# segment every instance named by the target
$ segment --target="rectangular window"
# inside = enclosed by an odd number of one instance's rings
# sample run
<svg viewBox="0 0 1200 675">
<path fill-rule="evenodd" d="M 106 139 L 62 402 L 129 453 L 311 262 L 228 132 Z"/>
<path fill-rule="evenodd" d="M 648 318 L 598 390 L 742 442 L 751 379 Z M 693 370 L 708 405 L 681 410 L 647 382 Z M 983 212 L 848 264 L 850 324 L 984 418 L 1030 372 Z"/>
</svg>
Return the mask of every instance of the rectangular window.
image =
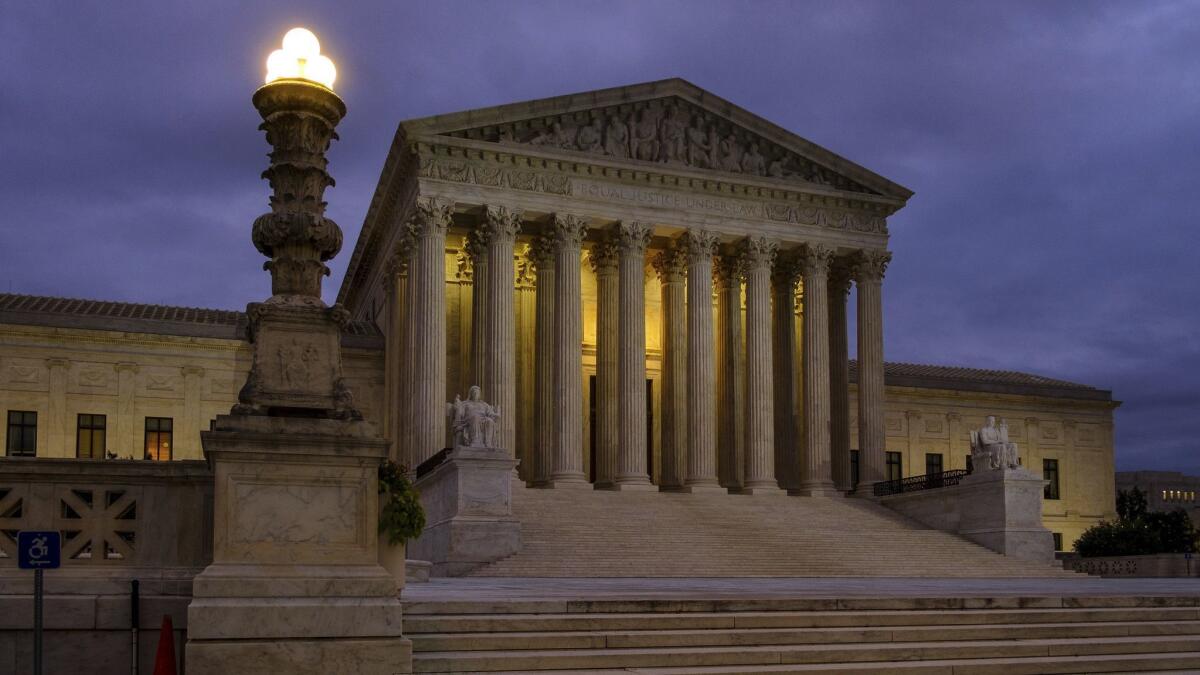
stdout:
<svg viewBox="0 0 1200 675">
<path fill-rule="evenodd" d="M 171 459 L 172 443 L 172 418 L 146 417 L 145 422 L 145 434 L 144 459 L 166 461 Z"/>
<path fill-rule="evenodd" d="M 1043 459 L 1043 478 L 1049 481 L 1044 489 L 1044 498 L 1048 500 L 1056 500 L 1060 499 L 1059 483 L 1059 469 L 1057 459 Z"/>
<path fill-rule="evenodd" d="M 88 459 L 104 459 L 106 455 L 106 416 L 98 414 L 78 414 L 77 419 L 77 457 Z"/>
<path fill-rule="evenodd" d="M 965 456 L 965 467 L 968 474 L 973 473 L 973 463 L 972 456 L 969 454 Z"/>
<path fill-rule="evenodd" d="M 1061 533 L 1054 532 L 1056 533 L 1052 533 L 1053 539 L 1054 549 L 1056 552 L 1063 551 L 1063 538 Z"/>
<path fill-rule="evenodd" d="M 899 480 L 903 477 L 902 456 L 901 452 L 886 452 L 886 458 L 887 480 L 892 481 Z"/>
<path fill-rule="evenodd" d="M 943 455 L 939 453 L 926 453 L 925 458 L 925 471 L 926 475 L 931 475 L 943 473 Z"/>
<path fill-rule="evenodd" d="M 10 411 L 8 413 L 7 442 L 7 456 L 27 456 L 31 457 L 36 455 L 36 445 L 37 413 L 32 411 Z"/>
<path fill-rule="evenodd" d="M 859 482 L 860 470 L 859 458 L 860 454 L 858 450 L 851 450 L 850 455 L 851 489 L 856 488 Z"/>
</svg>

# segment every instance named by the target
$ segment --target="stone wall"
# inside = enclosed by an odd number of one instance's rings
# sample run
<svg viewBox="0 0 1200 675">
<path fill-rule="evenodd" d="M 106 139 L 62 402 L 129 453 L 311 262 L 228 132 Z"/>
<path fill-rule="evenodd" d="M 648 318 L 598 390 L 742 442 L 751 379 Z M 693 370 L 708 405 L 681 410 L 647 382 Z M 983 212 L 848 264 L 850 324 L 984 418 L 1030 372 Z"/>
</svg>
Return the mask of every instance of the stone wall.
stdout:
<svg viewBox="0 0 1200 675">
<path fill-rule="evenodd" d="M 1146 578 L 1179 577 L 1200 577 L 1200 560 L 1196 560 L 1189 554 L 1157 554 L 1153 555 L 1073 558 L 1063 560 L 1064 567 L 1068 570 L 1105 577 Z"/>
<path fill-rule="evenodd" d="M 193 577 L 212 560 L 212 476 L 204 463 L 195 461 L 161 462 L 0 458 L 0 673 L 32 671 L 33 573 L 16 567 L 14 539 L 6 533 L 27 529 L 52 529 L 64 532 L 63 566 L 45 573 L 45 672 L 80 675 L 129 673 L 132 656 L 130 592 L 131 580 L 139 579 L 141 626 L 139 649 L 141 664 L 152 664 L 163 615 L 171 616 L 175 631 L 176 653 L 181 655 Z"/>
</svg>

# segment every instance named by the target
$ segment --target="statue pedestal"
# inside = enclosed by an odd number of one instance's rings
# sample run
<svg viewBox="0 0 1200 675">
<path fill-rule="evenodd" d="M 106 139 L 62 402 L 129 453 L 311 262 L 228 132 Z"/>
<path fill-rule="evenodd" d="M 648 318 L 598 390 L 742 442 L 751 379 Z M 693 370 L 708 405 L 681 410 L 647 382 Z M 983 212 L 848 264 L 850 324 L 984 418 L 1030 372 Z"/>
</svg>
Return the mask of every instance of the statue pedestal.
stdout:
<svg viewBox="0 0 1200 675">
<path fill-rule="evenodd" d="M 187 663 L 190 674 L 248 673 L 253 674 L 356 672 L 360 673 L 411 673 L 411 643 L 401 635 L 401 610 L 395 578 L 378 564 L 378 468 L 388 445 L 368 422 L 323 419 L 251 416 L 219 416 L 201 439 L 214 475 L 214 562 L 195 578 L 188 613 Z"/>
<path fill-rule="evenodd" d="M 1050 565 L 1055 562 L 1053 535 L 1042 523 L 1042 500 L 1046 481 L 1023 468 L 980 471 L 965 477 L 958 487 L 960 516 L 958 527 L 959 534 L 994 551 L 1016 558 Z"/>
<path fill-rule="evenodd" d="M 520 523 L 512 514 L 511 501 L 514 469 L 517 463 L 503 449 L 460 447 L 453 449 L 442 462 L 425 475 L 417 478 L 415 485 L 426 513 L 427 525 L 420 537 L 410 543 L 409 555 L 414 559 L 430 561 L 432 576 L 457 576 L 515 553 L 520 549 Z"/>
</svg>

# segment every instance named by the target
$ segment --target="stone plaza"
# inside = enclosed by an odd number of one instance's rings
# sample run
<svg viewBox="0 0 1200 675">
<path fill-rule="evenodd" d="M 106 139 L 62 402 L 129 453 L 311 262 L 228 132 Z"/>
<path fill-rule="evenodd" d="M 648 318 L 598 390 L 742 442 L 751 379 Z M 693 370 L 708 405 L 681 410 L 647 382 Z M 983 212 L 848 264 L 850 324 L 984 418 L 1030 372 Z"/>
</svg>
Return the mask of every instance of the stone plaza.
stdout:
<svg viewBox="0 0 1200 675">
<path fill-rule="evenodd" d="M 1065 572 L 1053 557 L 1092 524 L 1114 516 L 1112 398 L 1110 391 L 1024 373 L 884 362 L 884 295 L 892 217 L 913 192 L 684 80 L 665 80 L 400 122 L 334 305 L 321 301 L 322 279 L 342 245 L 342 229 L 324 215 L 330 145 L 346 109 L 312 39 L 290 32 L 253 99 L 270 147 L 271 210 L 246 226 L 272 280 L 272 295 L 240 312 L 0 294 L 0 400 L 8 416 L 0 495 L 0 672 L 29 671 L 30 578 L 14 568 L 14 532 L 42 528 L 65 532 L 64 568 L 48 576 L 49 672 L 126 673 L 130 655 L 127 583 L 142 580 L 144 615 L 171 616 L 185 667 L 195 673 L 622 672 L 655 673 L 1014 673 L 1194 671 L 1200 667 L 1200 587 L 1192 580 L 1103 580 Z M 405 468 L 420 492 L 428 524 L 406 550 L 378 534 L 377 466 L 389 457 Z M 144 663 L 153 654 L 155 634 L 137 643 Z"/>
</svg>

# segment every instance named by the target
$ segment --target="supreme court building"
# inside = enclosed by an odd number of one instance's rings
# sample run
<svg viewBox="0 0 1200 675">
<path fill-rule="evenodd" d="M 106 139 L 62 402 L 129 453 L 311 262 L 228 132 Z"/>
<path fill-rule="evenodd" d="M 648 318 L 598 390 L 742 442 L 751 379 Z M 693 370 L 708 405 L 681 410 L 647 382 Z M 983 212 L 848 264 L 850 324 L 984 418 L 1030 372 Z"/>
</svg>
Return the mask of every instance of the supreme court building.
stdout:
<svg viewBox="0 0 1200 675">
<path fill-rule="evenodd" d="M 913 192 L 686 82 L 676 79 L 406 121 L 398 129 L 337 298 L 352 316 L 343 339 L 347 376 L 367 418 L 379 422 L 399 461 L 413 469 L 448 445 L 446 404 L 476 384 L 501 413 L 496 443 L 519 459 L 519 476 L 533 488 L 689 491 L 836 496 L 878 481 L 966 468 L 969 434 L 989 413 L 1006 418 L 1024 464 L 1047 478 L 1044 524 L 1068 546 L 1085 528 L 1113 513 L 1113 400 L 1109 391 L 1022 373 L 884 362 L 883 294 L 890 259 L 888 218 L 902 208 Z M 174 459 L 200 458 L 199 431 L 231 406 L 250 365 L 244 314 L 237 312 L 0 295 L 0 401 L 7 415 L 7 454 Z M 856 318 L 856 359 L 848 352 L 850 313 Z"/>
</svg>

